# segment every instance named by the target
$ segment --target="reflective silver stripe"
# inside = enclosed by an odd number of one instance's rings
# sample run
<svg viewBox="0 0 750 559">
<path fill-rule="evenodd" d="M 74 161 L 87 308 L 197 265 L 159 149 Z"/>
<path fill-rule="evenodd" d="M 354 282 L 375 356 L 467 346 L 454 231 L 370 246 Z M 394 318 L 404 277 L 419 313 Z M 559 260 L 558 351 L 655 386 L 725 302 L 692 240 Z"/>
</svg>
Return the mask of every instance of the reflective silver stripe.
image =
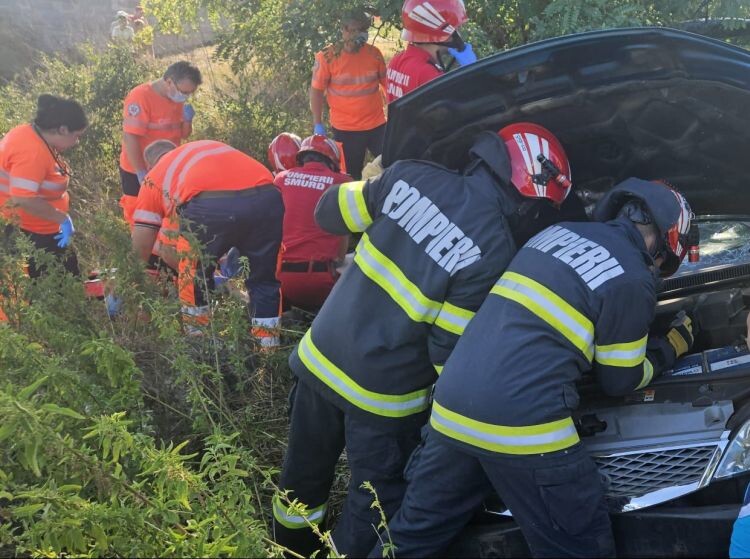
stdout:
<svg viewBox="0 0 750 559">
<path fill-rule="evenodd" d="M 381 264 L 375 256 L 369 252 L 369 246 L 365 243 L 360 243 L 355 258 L 355 262 L 370 279 L 375 279 L 363 269 L 361 263 L 357 261 L 361 259 L 364 263 L 375 271 L 381 280 L 385 281 L 391 290 L 395 291 L 397 296 L 393 298 L 407 313 L 412 318 L 424 322 L 433 323 L 439 315 L 439 308 L 436 306 L 429 306 L 418 300 L 411 291 L 404 286 L 387 267 Z M 412 314 L 409 309 L 414 310 Z"/>
<path fill-rule="evenodd" d="M 355 382 L 344 375 L 343 371 L 333 371 L 315 355 L 316 349 L 312 343 L 309 330 L 298 346 L 298 351 L 306 366 L 330 387 L 352 403 L 366 410 L 378 413 L 378 410 L 397 412 L 398 416 L 407 415 L 403 412 L 416 413 L 426 408 L 429 395 L 426 389 L 423 394 L 408 400 L 400 401 L 387 400 L 369 396 L 364 392 L 371 392 L 357 385 L 358 390 L 344 381 L 346 377 L 354 386 Z"/>
<path fill-rule="evenodd" d="M 329 86 L 327 89 L 327 94 L 344 97 L 353 97 L 370 95 L 379 92 L 379 83 L 375 85 L 365 89 L 355 90 L 344 90 L 333 88 Z"/>
<path fill-rule="evenodd" d="M 11 176 L 10 181 L 10 188 L 24 190 L 32 192 L 37 192 L 40 187 L 40 183 L 32 180 L 15 177 Z"/>
<path fill-rule="evenodd" d="M 6 172 L 0 169 L 0 192 L 9 193 L 10 190 L 8 181 L 11 176 Z"/>
<path fill-rule="evenodd" d="M 446 302 L 442 307 L 435 323 L 439 327 L 445 330 L 458 335 L 462 335 L 475 313 L 461 308 Z"/>
<path fill-rule="evenodd" d="M 363 191 L 364 185 L 363 181 L 342 184 L 339 188 L 339 196 L 343 196 L 345 206 L 345 210 L 342 214 L 348 228 L 355 232 L 360 232 L 364 231 L 371 225 L 372 221 L 367 209 Z"/>
<path fill-rule="evenodd" d="M 133 219 L 140 222 L 158 225 L 162 224 L 163 217 L 156 213 L 140 209 L 135 211 L 133 215 Z"/>
<path fill-rule="evenodd" d="M 582 326 L 545 297 L 535 290 L 515 281 L 502 278 L 495 284 L 511 290 L 516 291 L 524 295 L 539 305 L 548 313 L 553 316 L 570 330 L 582 341 L 586 344 L 588 351 L 588 355 L 592 355 L 594 348 L 594 334 Z"/>
<path fill-rule="evenodd" d="M 307 527 L 308 523 L 313 524 L 319 524 L 324 518 L 327 508 L 327 503 L 313 509 L 306 511 L 306 516 L 290 514 L 287 513 L 288 508 L 281 502 L 279 496 L 275 495 L 273 499 L 273 513 L 276 519 L 282 524 L 288 528 L 294 529 Z"/>
<path fill-rule="evenodd" d="M 337 76 L 332 76 L 330 82 L 331 83 L 341 85 L 352 85 L 365 84 L 377 81 L 379 81 L 379 76 L 378 72 L 370 72 L 366 74 L 355 76 L 348 74 Z"/>
<path fill-rule="evenodd" d="M 217 142 L 206 140 L 194 142 L 186 145 L 183 150 L 170 164 L 166 172 L 164 181 L 162 187 L 162 191 L 165 211 L 169 209 L 172 202 L 172 194 L 173 190 L 172 185 L 175 174 L 182 161 L 189 157 L 191 153 L 198 149 L 212 145 L 217 144 Z"/>
<path fill-rule="evenodd" d="M 148 124 L 136 118 L 128 117 L 123 120 L 124 126 L 129 126 L 146 130 Z"/>
<path fill-rule="evenodd" d="M 499 445 L 511 447 L 526 447 L 547 445 L 558 443 L 576 435 L 577 433 L 575 426 L 572 421 L 567 425 L 560 429 L 547 433 L 515 435 L 495 435 L 487 433 L 462 425 L 443 416 L 437 407 L 433 407 L 431 420 L 436 422 L 450 430 L 493 445 Z"/>
<path fill-rule="evenodd" d="M 193 306 L 183 305 L 181 308 L 182 315 L 183 314 L 190 316 L 198 317 L 207 316 L 209 315 L 209 306 Z"/>
<path fill-rule="evenodd" d="M 235 149 L 227 145 L 221 145 L 218 147 L 207 150 L 193 155 L 183 168 L 177 180 L 178 185 L 183 183 L 186 175 L 195 164 L 206 157 L 235 151 Z"/>
<path fill-rule="evenodd" d="M 269 318 L 252 318 L 251 323 L 254 326 L 259 326 L 267 328 L 278 328 L 280 325 L 280 317 L 271 317 Z"/>
<path fill-rule="evenodd" d="M 156 123 L 148 123 L 146 126 L 147 129 L 152 130 L 174 130 L 182 128 L 182 121 L 178 122 L 160 124 Z"/>
<path fill-rule="evenodd" d="M 645 343 L 642 347 L 632 350 L 623 350 L 601 351 L 597 345 L 596 356 L 597 360 L 603 359 L 612 360 L 640 361 L 646 355 L 646 346 Z"/>
<path fill-rule="evenodd" d="M 56 191 L 65 190 L 67 187 L 67 183 L 60 183 L 49 181 L 43 181 L 41 184 L 41 188 L 47 190 Z"/>
</svg>

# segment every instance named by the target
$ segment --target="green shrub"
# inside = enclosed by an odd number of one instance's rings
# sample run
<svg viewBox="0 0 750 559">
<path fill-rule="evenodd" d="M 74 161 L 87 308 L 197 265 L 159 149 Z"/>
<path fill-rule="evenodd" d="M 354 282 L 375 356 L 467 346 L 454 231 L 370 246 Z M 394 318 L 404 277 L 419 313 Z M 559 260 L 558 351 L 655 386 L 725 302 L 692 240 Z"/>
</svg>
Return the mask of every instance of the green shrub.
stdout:
<svg viewBox="0 0 750 559">
<path fill-rule="evenodd" d="M 213 313 L 208 335 L 194 339 L 183 336 L 174 286 L 167 280 L 158 283 L 149 278 L 130 249 L 129 230 L 120 215 L 117 158 L 119 154 L 122 100 L 132 86 L 158 76 L 166 64 L 135 57 L 127 50 L 113 48 L 101 53 L 84 49 L 80 63 L 46 58 L 37 70 L 0 89 L 0 133 L 32 118 L 37 94 L 48 92 L 76 98 L 86 106 L 92 125 L 79 146 L 67 155 L 73 170 L 70 192 L 77 231 L 74 244 L 84 271 L 117 269 L 111 284 L 123 301 L 123 314 L 110 320 L 103 301 L 86 298 L 80 279 L 71 277 L 48 255 L 38 253 L 22 237 L 14 244 L 0 243 L 0 297 L 12 324 L 0 327 L 0 550 L 20 555 L 133 556 L 257 556 L 275 553 L 268 540 L 271 480 L 281 460 L 286 438 L 286 399 L 290 381 L 286 363 L 288 350 L 302 332 L 285 331 L 288 346 L 272 354 L 260 353 L 250 335 L 246 304 L 231 296 L 219 293 L 211 302 Z M 207 84 L 197 98 L 196 136 L 222 139 L 263 158 L 268 141 L 279 131 L 295 125 L 299 115 L 292 103 L 279 107 L 273 101 L 280 92 L 243 80 L 223 77 Z M 23 260 L 32 255 L 48 266 L 48 274 L 34 282 L 23 274 Z"/>
</svg>

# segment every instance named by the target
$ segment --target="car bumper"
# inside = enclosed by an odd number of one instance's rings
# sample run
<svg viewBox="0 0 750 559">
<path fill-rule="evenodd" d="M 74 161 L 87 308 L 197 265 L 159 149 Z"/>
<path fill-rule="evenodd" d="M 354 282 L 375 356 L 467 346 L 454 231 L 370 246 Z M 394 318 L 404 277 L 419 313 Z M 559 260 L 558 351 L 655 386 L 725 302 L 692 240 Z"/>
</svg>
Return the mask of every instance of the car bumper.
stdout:
<svg viewBox="0 0 750 559">
<path fill-rule="evenodd" d="M 613 529 L 617 546 L 617 557 L 727 557 L 733 524 L 739 511 L 739 504 L 689 507 L 657 507 L 612 516 Z M 529 557 L 529 551 L 519 528 L 511 518 L 497 516 L 491 519 L 485 514 L 479 520 L 469 525 L 445 555 L 452 557 Z"/>
</svg>

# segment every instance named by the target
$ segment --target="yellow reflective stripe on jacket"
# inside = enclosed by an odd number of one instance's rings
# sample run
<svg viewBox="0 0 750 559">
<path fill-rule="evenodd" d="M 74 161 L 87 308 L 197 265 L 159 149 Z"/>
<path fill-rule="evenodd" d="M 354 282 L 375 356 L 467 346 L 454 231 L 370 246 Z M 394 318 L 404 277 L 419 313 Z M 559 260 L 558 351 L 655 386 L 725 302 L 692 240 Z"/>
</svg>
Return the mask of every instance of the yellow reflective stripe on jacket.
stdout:
<svg viewBox="0 0 750 559">
<path fill-rule="evenodd" d="M 381 394 L 366 389 L 358 384 L 320 352 L 313 342 L 309 329 L 298 346 L 298 355 L 306 367 L 320 380 L 339 395 L 357 407 L 374 414 L 389 417 L 405 417 L 422 411 L 427 408 L 430 389 L 428 388 L 401 395 Z"/>
<path fill-rule="evenodd" d="M 433 364 L 433 366 L 439 376 L 441 374 L 444 367 L 444 365 Z"/>
<path fill-rule="evenodd" d="M 309 527 L 310 523 L 316 525 L 321 523 L 324 519 L 327 507 L 327 503 L 312 509 L 307 509 L 305 516 L 293 514 L 289 514 L 290 507 L 281 502 L 279 495 L 277 493 L 273 498 L 273 514 L 275 519 L 281 524 L 287 528 L 292 529 L 301 529 Z"/>
<path fill-rule="evenodd" d="M 643 377 L 641 382 L 636 388 L 636 390 L 640 389 L 646 386 L 650 383 L 653 378 L 654 371 L 652 365 L 646 357 L 643 362 Z"/>
<path fill-rule="evenodd" d="M 595 361 L 603 365 L 623 367 L 634 367 L 642 363 L 645 357 L 648 338 L 648 334 L 641 339 L 631 342 L 618 344 L 600 345 L 595 345 Z"/>
<path fill-rule="evenodd" d="M 434 324 L 447 331 L 457 335 L 462 335 L 466 327 L 476 313 L 459 307 L 446 301 L 443 305 Z"/>
<path fill-rule="evenodd" d="M 434 323 L 440 312 L 442 305 L 424 295 L 416 284 L 410 281 L 394 262 L 382 253 L 371 241 L 365 233 L 357 247 L 354 261 L 364 274 L 384 290 L 402 309 L 412 320 L 419 322 Z"/>
<path fill-rule="evenodd" d="M 363 190 L 365 183 L 364 181 L 356 181 L 339 185 L 338 198 L 339 209 L 346 225 L 349 230 L 353 232 L 363 232 L 373 221 L 367 208 Z"/>
<path fill-rule="evenodd" d="M 541 284 L 529 278 L 513 272 L 506 272 L 492 289 L 491 293 L 513 300 L 549 324 L 582 352 L 590 363 L 594 354 L 594 326 L 590 320 L 553 292 Z"/>
<path fill-rule="evenodd" d="M 580 441 L 571 417 L 543 424 L 517 427 L 497 425 L 476 421 L 449 410 L 434 401 L 430 421 L 433 428 L 449 437 L 483 449 L 498 453 L 520 455 L 552 452 L 569 448 Z"/>
</svg>

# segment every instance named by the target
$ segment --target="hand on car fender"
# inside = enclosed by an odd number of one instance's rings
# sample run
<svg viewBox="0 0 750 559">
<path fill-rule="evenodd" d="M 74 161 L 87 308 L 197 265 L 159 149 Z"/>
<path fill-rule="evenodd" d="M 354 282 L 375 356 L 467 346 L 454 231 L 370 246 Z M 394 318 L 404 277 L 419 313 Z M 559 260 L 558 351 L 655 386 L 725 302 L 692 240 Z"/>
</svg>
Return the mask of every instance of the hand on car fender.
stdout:
<svg viewBox="0 0 750 559">
<path fill-rule="evenodd" d="M 384 170 L 382 164 L 381 156 L 377 156 L 376 158 L 365 166 L 362 172 L 362 179 L 367 180 L 378 176 L 382 174 Z"/>
<path fill-rule="evenodd" d="M 465 66 L 473 63 L 477 61 L 477 57 L 473 50 L 472 44 L 466 42 L 463 51 L 458 51 L 457 49 L 451 48 L 448 49 L 449 52 L 460 66 Z"/>
<path fill-rule="evenodd" d="M 694 342 L 693 327 L 691 318 L 684 311 L 680 311 L 670 324 L 670 328 L 666 336 L 667 340 L 675 352 L 675 358 L 678 358 L 688 352 L 692 347 Z"/>
</svg>

